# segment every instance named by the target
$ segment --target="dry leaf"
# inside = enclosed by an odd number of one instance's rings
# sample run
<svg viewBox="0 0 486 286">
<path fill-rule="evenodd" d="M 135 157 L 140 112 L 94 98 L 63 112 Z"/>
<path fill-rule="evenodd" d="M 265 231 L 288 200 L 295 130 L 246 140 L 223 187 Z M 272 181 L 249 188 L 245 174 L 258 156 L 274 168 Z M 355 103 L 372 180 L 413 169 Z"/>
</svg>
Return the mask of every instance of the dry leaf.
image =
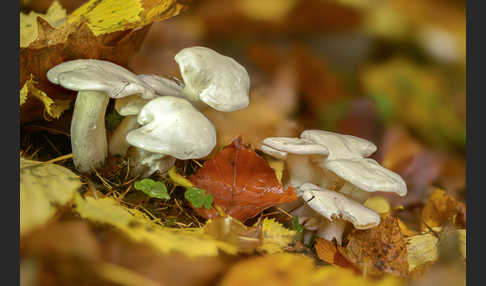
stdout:
<svg viewBox="0 0 486 286">
<path fill-rule="evenodd" d="M 421 225 L 421 229 L 424 231 L 428 230 L 428 227 L 440 227 L 449 220 L 452 220 L 453 216 L 457 214 L 457 202 L 454 197 L 448 194 L 442 189 L 436 189 L 430 196 L 425 206 L 422 211 L 422 219 L 424 224 Z"/>
<path fill-rule="evenodd" d="M 288 229 L 284 227 L 278 222 L 272 219 L 265 218 L 261 223 L 261 227 L 263 242 L 263 244 L 257 248 L 257 250 L 266 252 L 271 253 L 275 253 L 282 252 L 285 248 L 289 246 L 294 239 L 296 235 L 296 231 Z M 256 224 L 254 227 L 258 227 Z"/>
<path fill-rule="evenodd" d="M 345 247 L 345 255 L 347 259 L 362 271 L 372 276 L 378 276 L 384 273 L 392 274 L 404 277 L 408 275 L 407 248 L 402 234 L 396 218 L 390 215 L 383 216 L 379 226 L 366 230 L 353 230 L 346 238 L 348 242 Z"/>
<path fill-rule="evenodd" d="M 260 257 L 256 257 L 244 260 L 238 263 L 230 269 L 222 279 L 221 286 L 237 286 L 241 285 L 250 286 L 256 285 L 275 286 L 283 286 L 287 285 L 298 286 L 313 286 L 324 285 L 343 286 L 347 285 L 376 286 L 401 286 L 405 284 L 399 279 L 390 275 L 385 276 L 381 279 L 367 279 L 360 275 L 356 275 L 352 270 L 329 266 L 316 268 L 311 258 L 304 255 L 285 253 L 268 255 Z"/>
<path fill-rule="evenodd" d="M 264 210 L 277 204 L 296 200 L 296 195 L 294 190 L 290 187 L 285 191 L 280 183 L 279 183 L 274 171 L 263 158 L 259 156 L 252 150 L 242 146 L 241 137 L 238 137 L 233 143 L 222 150 L 214 157 L 206 161 L 201 169 L 189 178 L 196 187 L 204 189 L 214 197 L 214 204 L 220 206 L 225 213 L 243 222 L 250 218 L 255 216 Z M 196 208 L 197 213 L 206 218 L 211 218 L 219 215 L 214 209 L 210 210 L 203 208 Z"/>
<path fill-rule="evenodd" d="M 417 267 L 428 263 L 437 261 L 439 258 L 439 238 L 436 234 L 440 233 L 441 229 L 442 228 L 436 227 L 432 229 L 437 233 L 428 233 L 414 236 L 406 238 L 408 257 L 409 271 L 411 271 Z M 466 230 L 464 229 L 452 230 L 451 235 L 457 235 L 459 240 L 459 248 L 462 258 L 466 259 Z"/>
<path fill-rule="evenodd" d="M 21 158 L 20 161 L 20 234 L 23 235 L 41 226 L 54 216 L 59 207 L 63 206 L 71 200 L 81 184 L 79 177 L 69 170 L 61 166 L 53 164 L 44 164 L 41 162 L 28 160 Z"/>
<path fill-rule="evenodd" d="M 55 100 L 48 97 L 46 93 L 40 90 L 35 86 L 37 83 L 33 78 L 32 74 L 31 77 L 24 85 L 20 90 L 20 107 L 27 101 L 29 94 L 36 98 L 38 100 L 42 102 L 44 106 L 44 119 L 47 120 L 56 119 L 60 117 L 63 112 L 70 108 L 71 101 L 70 99 L 64 100 L 59 99 Z"/>
<path fill-rule="evenodd" d="M 342 247 L 338 245 L 333 241 L 332 242 L 321 238 L 317 238 L 314 246 L 317 254 L 320 259 L 328 263 L 346 268 L 349 268 L 358 273 L 360 272 L 356 267 L 343 256 L 344 251 Z"/>
<path fill-rule="evenodd" d="M 107 224 L 115 227 L 124 233 L 134 241 L 147 243 L 162 253 L 181 253 L 189 257 L 199 257 L 216 256 L 221 251 L 231 254 L 237 254 L 237 248 L 232 245 L 222 241 L 216 240 L 199 228 L 193 228 L 179 229 L 163 227 L 151 221 L 145 214 L 138 210 L 126 208 L 113 199 L 108 197 L 96 200 L 94 197 L 87 197 L 83 199 L 79 194 L 75 198 L 75 211 L 83 218 L 99 223 Z"/>
</svg>

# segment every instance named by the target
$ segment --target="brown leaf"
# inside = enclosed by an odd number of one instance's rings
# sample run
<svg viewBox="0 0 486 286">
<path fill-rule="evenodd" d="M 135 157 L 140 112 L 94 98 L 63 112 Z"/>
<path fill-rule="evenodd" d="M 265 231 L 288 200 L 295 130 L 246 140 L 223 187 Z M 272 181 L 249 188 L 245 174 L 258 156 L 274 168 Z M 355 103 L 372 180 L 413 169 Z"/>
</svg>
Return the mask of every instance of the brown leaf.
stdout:
<svg viewBox="0 0 486 286">
<path fill-rule="evenodd" d="M 428 230 L 428 227 L 437 227 L 441 226 L 445 223 L 455 215 L 457 214 L 457 202 L 455 198 L 448 194 L 442 189 L 436 189 L 430 196 L 427 203 L 422 211 L 422 219 L 424 223 L 421 227 L 423 231 Z"/>
<path fill-rule="evenodd" d="M 333 242 L 320 238 L 316 238 L 315 249 L 317 254 L 320 259 L 328 263 L 346 268 L 350 268 L 356 272 L 360 271 L 342 254 L 343 250 L 342 247 L 337 245 L 333 240 Z"/>
<path fill-rule="evenodd" d="M 379 276 L 386 273 L 392 274 L 404 277 L 408 275 L 408 271 L 407 248 L 397 220 L 396 218 L 390 215 L 385 215 L 382 219 L 380 226 L 366 230 L 353 230 L 347 238 L 348 242 L 343 253 L 346 257 L 351 262 L 362 271 L 372 276 Z"/>
<path fill-rule="evenodd" d="M 214 204 L 220 206 L 225 213 L 243 222 L 248 219 L 255 216 L 264 210 L 277 204 L 296 200 L 296 195 L 294 190 L 290 187 L 285 191 L 280 183 L 279 183 L 274 171 L 263 158 L 259 156 L 252 150 L 244 147 L 241 142 L 241 137 L 238 137 L 233 143 L 225 148 L 213 158 L 205 162 L 204 166 L 196 173 L 189 178 L 196 187 L 204 189 L 214 197 Z M 214 209 L 210 210 L 203 208 L 199 208 L 195 210 L 202 216 L 206 218 L 211 218 L 219 215 Z"/>
</svg>

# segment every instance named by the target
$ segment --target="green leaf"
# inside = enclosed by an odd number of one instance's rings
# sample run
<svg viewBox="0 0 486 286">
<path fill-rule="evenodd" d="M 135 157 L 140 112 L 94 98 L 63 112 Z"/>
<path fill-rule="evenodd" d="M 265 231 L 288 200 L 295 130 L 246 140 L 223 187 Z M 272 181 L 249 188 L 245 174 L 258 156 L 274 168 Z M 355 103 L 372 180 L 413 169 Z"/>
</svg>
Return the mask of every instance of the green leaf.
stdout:
<svg viewBox="0 0 486 286">
<path fill-rule="evenodd" d="M 164 183 L 162 182 L 157 181 L 157 182 L 151 179 L 146 178 L 139 181 L 136 181 L 134 184 L 135 189 L 139 190 L 143 192 L 152 198 L 165 199 L 167 200 L 171 198 L 170 197 L 167 191 L 167 189 Z"/>
<path fill-rule="evenodd" d="M 212 204 L 214 200 L 213 196 L 210 194 L 206 194 L 205 190 L 193 187 L 191 187 L 186 190 L 185 195 L 184 195 L 187 200 L 192 203 L 193 206 L 197 208 L 201 208 L 203 205 L 206 209 L 210 210 Z"/>
<path fill-rule="evenodd" d="M 304 228 L 303 227 L 298 221 L 298 217 L 296 216 L 294 216 L 292 222 L 292 229 L 296 231 L 297 232 L 297 236 L 296 240 L 301 241 L 303 237 Z"/>
</svg>

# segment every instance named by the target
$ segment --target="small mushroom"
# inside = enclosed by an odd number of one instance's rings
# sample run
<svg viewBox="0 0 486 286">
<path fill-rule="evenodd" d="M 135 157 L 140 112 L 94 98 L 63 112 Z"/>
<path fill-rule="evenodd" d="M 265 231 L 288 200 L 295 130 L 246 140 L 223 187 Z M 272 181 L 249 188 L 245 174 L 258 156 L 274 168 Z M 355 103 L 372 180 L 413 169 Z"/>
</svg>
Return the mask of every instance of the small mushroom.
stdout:
<svg viewBox="0 0 486 286">
<path fill-rule="evenodd" d="M 126 139 L 129 144 L 143 150 L 148 154 L 154 153 L 161 157 L 148 160 L 140 160 L 148 169 L 144 176 L 152 170 L 157 169 L 150 164 L 162 158 L 171 157 L 183 160 L 192 159 L 198 159 L 207 156 L 212 150 L 216 144 L 216 131 L 211 122 L 185 99 L 171 96 L 164 96 L 153 99 L 143 107 L 138 115 L 137 120 L 141 127 L 131 131 L 127 134 Z M 159 171 L 164 172 L 170 168 L 169 164 L 164 164 L 162 164 L 168 169 Z"/>
<path fill-rule="evenodd" d="M 379 225 L 380 221 L 380 216 L 372 210 L 355 201 L 348 198 L 344 195 L 340 193 L 322 188 L 313 184 L 307 183 L 299 187 L 302 194 L 302 199 L 307 202 L 307 206 L 326 218 L 330 223 L 327 222 L 319 227 L 317 235 L 318 236 L 328 240 L 336 239 L 339 244 L 341 244 L 342 234 L 346 225 L 343 221 L 351 222 L 356 229 L 368 229 Z"/>
<path fill-rule="evenodd" d="M 294 211 L 303 214 L 306 208 L 311 208 L 328 219 L 324 221 L 308 220 L 307 225 L 317 231 L 317 235 L 327 239 L 335 237 L 339 243 L 346 224 L 345 221 L 350 221 L 358 229 L 373 227 L 379 224 L 379 216 L 371 210 L 366 208 L 360 204 L 366 200 L 371 191 L 394 192 L 401 196 L 406 195 L 407 191 L 405 182 L 399 175 L 383 167 L 373 160 L 365 157 L 376 151 L 376 147 L 373 143 L 357 137 L 319 130 L 307 130 L 301 133 L 301 138 L 283 138 L 276 137 L 266 138 L 262 143 L 262 151 L 278 158 L 285 159 L 289 178 L 289 184 L 297 189 L 297 193 L 306 204 Z M 363 217 L 363 221 L 358 221 L 352 215 L 354 213 Z M 353 206 L 352 212 L 346 208 Z M 320 146 L 320 149 L 314 145 Z"/>
<path fill-rule="evenodd" d="M 93 168 L 99 167 L 104 161 L 107 155 L 107 142 L 105 124 L 105 112 L 110 98 L 122 98 L 130 95 L 137 94 L 142 98 L 149 99 L 156 96 L 155 92 L 151 87 L 125 68 L 107 61 L 88 59 L 82 59 L 62 63 L 50 69 L 47 73 L 47 77 L 52 83 L 59 84 L 65 88 L 78 91 L 71 124 L 71 141 L 74 165 L 81 172 L 91 172 Z"/>
</svg>

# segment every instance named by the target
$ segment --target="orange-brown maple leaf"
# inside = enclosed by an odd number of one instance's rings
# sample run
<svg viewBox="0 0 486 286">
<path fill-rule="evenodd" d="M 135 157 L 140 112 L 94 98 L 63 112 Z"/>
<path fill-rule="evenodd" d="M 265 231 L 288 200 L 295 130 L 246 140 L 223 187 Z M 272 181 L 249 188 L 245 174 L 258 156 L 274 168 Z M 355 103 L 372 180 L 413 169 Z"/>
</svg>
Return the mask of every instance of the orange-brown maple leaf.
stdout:
<svg viewBox="0 0 486 286">
<path fill-rule="evenodd" d="M 213 158 L 205 162 L 204 166 L 189 178 L 196 187 L 204 189 L 214 197 L 214 204 L 219 206 L 225 213 L 243 222 L 248 219 L 255 216 L 264 210 L 277 204 L 292 201 L 296 199 L 295 191 L 290 187 L 285 190 L 279 182 L 274 171 L 264 159 L 258 155 L 252 150 L 241 145 L 241 137 L 237 137 L 230 145 L 226 147 Z M 196 209 L 198 214 L 206 218 L 211 218 L 219 215 L 214 209 L 208 210 L 204 208 Z"/>
</svg>

